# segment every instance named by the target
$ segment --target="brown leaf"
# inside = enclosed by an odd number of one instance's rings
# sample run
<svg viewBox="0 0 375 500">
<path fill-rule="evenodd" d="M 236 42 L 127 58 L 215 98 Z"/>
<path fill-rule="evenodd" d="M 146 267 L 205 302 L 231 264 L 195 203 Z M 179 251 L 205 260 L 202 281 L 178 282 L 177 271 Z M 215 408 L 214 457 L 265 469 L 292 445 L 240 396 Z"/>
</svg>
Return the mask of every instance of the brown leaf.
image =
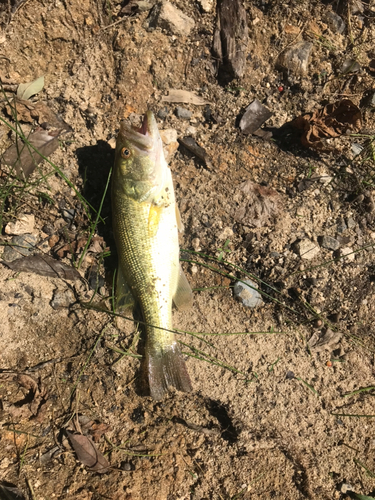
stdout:
<svg viewBox="0 0 375 500">
<path fill-rule="evenodd" d="M 87 242 L 87 238 L 80 238 L 79 240 L 75 240 L 67 243 L 65 244 L 56 251 L 56 255 L 61 259 L 65 257 L 69 254 L 76 254 L 80 252 L 85 246 Z"/>
<path fill-rule="evenodd" d="M 37 381 L 30 376 L 25 374 L 19 374 L 15 377 L 15 381 L 22 387 L 29 391 L 27 395 L 21 400 L 7 407 L 7 411 L 13 418 L 17 420 L 34 418 L 39 421 L 41 421 L 44 415 L 48 394 L 46 389 L 42 383 Z"/>
<path fill-rule="evenodd" d="M 110 466 L 109 462 L 107 460 L 99 451 L 92 440 L 88 437 L 81 434 L 71 432 L 67 430 L 67 435 L 71 445 L 75 452 L 79 461 L 86 466 L 92 471 L 100 473 L 106 473 Z"/>
<path fill-rule="evenodd" d="M 254 227 L 260 227 L 267 224 L 269 220 L 276 217 L 280 209 L 280 195 L 274 189 L 254 183 L 249 180 L 243 183 L 239 186 L 241 191 L 245 194 L 244 200 L 235 213 L 234 218 L 243 224 Z"/>
<path fill-rule="evenodd" d="M 53 258 L 47 255 L 38 254 L 40 255 L 31 256 L 18 259 L 11 262 L 3 262 L 3 264 L 13 270 L 17 271 L 35 273 L 43 276 L 54 277 L 58 277 L 62 279 L 75 280 L 80 278 L 80 274 L 76 269 Z"/>
<path fill-rule="evenodd" d="M 311 349 L 316 352 L 320 352 L 325 350 L 329 350 L 341 340 L 342 334 L 341 332 L 335 332 L 328 328 L 327 328 L 324 334 L 320 338 L 314 335 L 309 339 L 308 343 Z"/>
<path fill-rule="evenodd" d="M 4 483 L 0 484 L 0 499 L 3 500 L 26 500 L 26 498 L 22 492 L 21 490 L 14 486 L 9 483 Z"/>
<path fill-rule="evenodd" d="M 336 138 L 349 132 L 356 133 L 360 131 L 362 124 L 361 110 L 349 99 L 344 99 L 333 103 L 311 113 L 299 116 L 291 122 L 292 126 L 303 131 L 301 142 L 305 147 L 309 147 L 323 151 L 331 151 L 325 140 L 331 138 Z"/>
<path fill-rule="evenodd" d="M 92 436 L 92 438 L 94 442 L 98 442 L 102 436 L 104 434 L 110 430 L 111 430 L 111 428 L 109 424 L 93 422 L 93 423 L 89 431 Z"/>
<path fill-rule="evenodd" d="M 4 152 L 2 160 L 6 164 L 14 168 L 17 175 L 28 177 L 35 169 L 38 163 L 40 163 L 43 159 L 42 154 L 45 158 L 49 156 L 58 148 L 59 142 L 57 138 L 61 132 L 61 130 L 50 132 L 40 128 L 39 128 L 27 138 L 28 142 L 37 149 L 38 153 L 36 151 L 26 144 L 17 136 L 16 144 L 11 146 Z"/>
</svg>

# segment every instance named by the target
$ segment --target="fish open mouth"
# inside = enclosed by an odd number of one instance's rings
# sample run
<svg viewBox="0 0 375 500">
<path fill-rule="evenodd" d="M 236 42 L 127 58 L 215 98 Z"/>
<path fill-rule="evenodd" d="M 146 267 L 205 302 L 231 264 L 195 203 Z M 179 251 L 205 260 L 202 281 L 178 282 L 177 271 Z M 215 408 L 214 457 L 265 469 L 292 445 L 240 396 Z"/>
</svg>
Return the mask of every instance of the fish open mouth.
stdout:
<svg viewBox="0 0 375 500">
<path fill-rule="evenodd" d="M 145 113 L 141 127 L 137 129 L 138 132 L 143 135 L 147 135 L 148 133 L 148 113 Z"/>
<path fill-rule="evenodd" d="M 151 150 L 154 146 L 155 140 L 158 136 L 158 131 L 156 121 L 152 112 L 148 111 L 149 112 L 145 113 L 141 127 L 135 127 L 122 122 L 120 126 L 120 133 L 124 139 L 129 141 L 142 150 Z"/>
</svg>

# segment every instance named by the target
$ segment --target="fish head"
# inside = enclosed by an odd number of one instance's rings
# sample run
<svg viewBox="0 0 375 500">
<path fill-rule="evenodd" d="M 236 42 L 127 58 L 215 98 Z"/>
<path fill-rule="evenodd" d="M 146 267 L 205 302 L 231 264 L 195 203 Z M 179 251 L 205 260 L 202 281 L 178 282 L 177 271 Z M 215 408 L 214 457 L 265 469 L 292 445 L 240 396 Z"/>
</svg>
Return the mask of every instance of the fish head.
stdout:
<svg viewBox="0 0 375 500">
<path fill-rule="evenodd" d="M 142 124 L 140 128 L 136 128 L 125 123 L 121 123 L 116 145 L 116 152 L 113 176 L 113 189 L 120 191 L 124 195 L 132 198 L 141 202 L 150 200 L 163 186 L 166 172 L 168 168 L 164 156 L 162 143 L 155 118 L 152 112 L 148 111 L 144 116 Z"/>
</svg>

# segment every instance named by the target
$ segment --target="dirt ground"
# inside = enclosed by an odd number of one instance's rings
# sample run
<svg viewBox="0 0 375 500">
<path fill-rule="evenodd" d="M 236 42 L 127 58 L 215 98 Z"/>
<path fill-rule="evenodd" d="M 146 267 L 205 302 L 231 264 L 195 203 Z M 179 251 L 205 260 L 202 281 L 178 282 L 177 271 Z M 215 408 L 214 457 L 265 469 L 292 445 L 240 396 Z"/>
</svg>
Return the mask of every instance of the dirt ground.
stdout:
<svg viewBox="0 0 375 500">
<path fill-rule="evenodd" d="M 18 85 L 45 75 L 44 89 L 30 100 L 44 102 L 72 129 L 61 135 L 59 147 L 49 158 L 64 174 L 65 180 L 45 161 L 29 178 L 26 190 L 8 190 L 9 178 L 2 166 L 1 191 L 3 225 L 1 240 L 4 249 L 12 240 L 4 227 L 22 214 L 35 215 L 36 252 L 79 267 L 80 279 L 74 281 L 12 270 L 0 265 L 0 484 L 17 486 L 28 499 L 120 500 L 283 499 L 343 499 L 375 494 L 374 366 L 375 274 L 374 252 L 375 228 L 375 162 L 366 156 L 374 142 L 375 75 L 374 70 L 375 2 L 265 1 L 244 2 L 249 29 L 244 76 L 225 83 L 218 81 L 216 61 L 211 52 L 216 15 L 214 2 L 172 0 L 175 6 L 196 22 L 188 36 L 148 26 L 149 6 L 127 11 L 121 1 L 30 0 L 1 3 L 0 78 L 4 88 L 0 118 L 15 126 L 5 107 Z M 92 227 L 77 191 L 98 211 L 113 160 L 113 146 L 121 118 L 136 121 L 148 108 L 155 112 L 161 130 L 174 129 L 178 137 L 193 136 L 210 158 L 208 165 L 172 141 L 170 162 L 185 230 L 181 238 L 183 266 L 194 291 L 194 306 L 190 312 L 174 312 L 174 327 L 184 332 L 178 335 L 195 391 L 189 394 L 175 393 L 158 403 L 139 391 L 138 331 L 133 321 L 115 318 L 104 310 L 108 306 L 116 260 L 111 224 L 110 198 L 107 192 L 89 252 L 82 254 Z M 276 134 L 287 121 L 342 99 L 349 99 L 361 110 L 363 138 L 345 134 L 331 140 L 330 152 L 303 147 L 296 131 Z M 94 473 L 78 459 L 67 439 L 67 429 L 77 430 L 83 426 L 111 466 L 105 474 Z M 264 127 L 275 132 L 271 140 L 241 134 L 238 123 L 245 109 L 256 98 L 274 114 Z M 256 278 L 264 295 L 262 308 L 248 309 L 233 298 L 233 282 L 249 273 Z M 311 54 L 305 72 L 282 69 L 277 62 L 281 53 L 301 41 L 311 42 Z M 201 106 L 162 101 L 170 89 L 189 90 L 209 103 Z M 2 120 L 0 124 L 0 153 L 14 143 L 15 135 Z M 263 205 L 243 192 L 246 180 L 263 186 Z M 326 20 L 332 10 L 346 23 L 342 34 Z M 306 259 L 300 244 L 308 239 L 314 248 L 314 258 Z M 188 120 L 175 115 L 177 105 L 193 112 Z M 341 70 L 346 60 L 357 60 L 360 70 Z M 29 133 L 34 122 L 20 120 L 24 133 Z M 335 249 L 323 242 L 330 235 L 339 246 Z M 254 217 L 246 204 L 260 204 Z M 221 269 L 221 276 L 202 264 Z M 366 154 L 354 154 L 362 145 Z M 89 300 L 96 309 L 83 307 Z"/>
</svg>

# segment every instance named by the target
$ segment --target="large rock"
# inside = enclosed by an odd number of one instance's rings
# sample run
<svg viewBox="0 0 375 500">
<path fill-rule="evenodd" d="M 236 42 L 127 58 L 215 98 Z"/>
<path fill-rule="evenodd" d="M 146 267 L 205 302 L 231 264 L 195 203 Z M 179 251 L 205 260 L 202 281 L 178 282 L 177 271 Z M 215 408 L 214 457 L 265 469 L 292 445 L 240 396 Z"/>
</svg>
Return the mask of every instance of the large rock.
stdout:
<svg viewBox="0 0 375 500">
<path fill-rule="evenodd" d="M 188 36 L 195 25 L 194 20 L 189 17 L 167 1 L 163 1 L 155 5 L 150 14 L 148 19 L 149 27 L 158 27 L 165 30 L 170 34 Z"/>
</svg>

